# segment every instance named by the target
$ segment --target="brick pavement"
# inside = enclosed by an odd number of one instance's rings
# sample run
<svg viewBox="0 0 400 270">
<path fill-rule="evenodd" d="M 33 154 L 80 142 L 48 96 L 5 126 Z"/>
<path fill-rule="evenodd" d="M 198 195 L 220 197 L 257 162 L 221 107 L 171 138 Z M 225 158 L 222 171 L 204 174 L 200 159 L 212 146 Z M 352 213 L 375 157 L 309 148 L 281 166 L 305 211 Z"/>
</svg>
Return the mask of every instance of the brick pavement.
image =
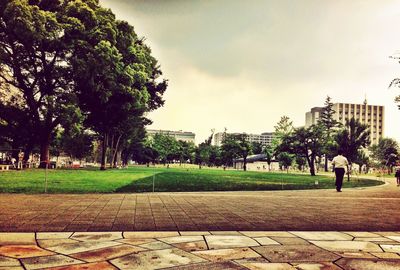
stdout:
<svg viewBox="0 0 400 270">
<path fill-rule="evenodd" d="M 331 190 L 286 191 L 177 193 L 135 194 L 93 194 L 71 195 L 45 195 L 1 194 L 0 199 L 0 231 L 12 232 L 25 231 L 140 231 L 153 231 L 178 230 L 182 231 L 213 230 L 300 230 L 398 231 L 400 222 L 399 210 L 400 204 L 400 190 L 392 182 L 388 185 L 363 189 L 345 189 L 341 194 Z"/>
</svg>

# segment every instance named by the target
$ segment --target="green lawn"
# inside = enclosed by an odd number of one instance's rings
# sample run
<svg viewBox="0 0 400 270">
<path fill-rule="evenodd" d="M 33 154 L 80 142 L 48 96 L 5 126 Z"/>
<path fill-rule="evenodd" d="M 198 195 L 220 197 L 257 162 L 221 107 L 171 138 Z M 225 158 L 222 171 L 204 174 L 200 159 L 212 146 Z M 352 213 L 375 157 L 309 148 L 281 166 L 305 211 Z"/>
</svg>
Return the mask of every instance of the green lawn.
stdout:
<svg viewBox="0 0 400 270">
<path fill-rule="evenodd" d="M 152 192 L 153 176 L 155 180 L 155 191 L 226 191 L 249 190 L 276 190 L 334 188 L 334 182 L 333 177 L 319 176 L 312 177 L 308 175 L 277 173 L 269 173 L 234 171 L 228 170 L 185 168 L 163 168 L 131 167 L 127 169 L 117 169 L 102 171 L 96 169 L 60 170 L 47 170 L 47 193 L 111 193 Z M 0 192 L 15 193 L 43 193 L 45 186 L 45 171 L 37 169 L 32 170 L 0 172 Z M 382 184 L 382 182 L 364 179 L 354 180 L 344 183 L 344 188 L 351 187 L 370 186 Z M 319 184 L 315 186 L 315 180 L 318 180 Z"/>
</svg>

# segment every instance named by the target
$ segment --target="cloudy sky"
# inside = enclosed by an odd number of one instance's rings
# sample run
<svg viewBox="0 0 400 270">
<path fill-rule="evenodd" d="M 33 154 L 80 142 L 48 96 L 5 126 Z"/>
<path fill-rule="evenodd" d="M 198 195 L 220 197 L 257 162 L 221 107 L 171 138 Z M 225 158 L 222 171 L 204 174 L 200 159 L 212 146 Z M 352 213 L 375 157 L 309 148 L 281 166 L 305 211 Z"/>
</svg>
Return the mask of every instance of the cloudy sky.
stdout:
<svg viewBox="0 0 400 270">
<path fill-rule="evenodd" d="M 205 140 L 213 127 L 218 132 L 226 128 L 231 132 L 261 133 L 271 131 L 281 116 L 288 115 L 297 127 L 304 125 L 306 111 L 315 106 L 322 106 L 327 94 L 336 102 L 362 103 L 366 95 L 369 105 L 385 105 L 386 119 L 385 135 L 400 140 L 400 113 L 393 101 L 395 95 L 400 93 L 400 89 L 388 89 L 389 82 L 400 74 L 400 64 L 389 57 L 400 50 L 400 0 L 325 0 L 258 0 L 208 0 L 101 0 L 102 5 L 111 8 L 118 18 L 127 21 L 134 26 L 139 36 L 144 36 L 154 55 L 158 59 L 165 76 L 169 81 L 169 87 L 165 95 L 165 106 L 148 115 L 154 122 L 151 128 L 190 131 L 195 132 L 197 144 Z"/>
</svg>

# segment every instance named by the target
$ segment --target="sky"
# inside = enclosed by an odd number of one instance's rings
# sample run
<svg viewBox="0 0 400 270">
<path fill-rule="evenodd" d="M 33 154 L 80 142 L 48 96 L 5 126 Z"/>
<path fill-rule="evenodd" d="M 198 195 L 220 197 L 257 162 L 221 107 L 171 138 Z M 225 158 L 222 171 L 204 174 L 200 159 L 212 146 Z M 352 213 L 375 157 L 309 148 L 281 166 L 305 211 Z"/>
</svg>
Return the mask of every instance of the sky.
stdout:
<svg viewBox="0 0 400 270">
<path fill-rule="evenodd" d="M 246 0 L 99 0 L 102 5 L 112 9 L 118 19 L 128 21 L 151 48 L 153 56 L 159 61 L 164 78 L 168 79 L 169 85 L 164 97 L 166 105 L 147 115 L 154 123 L 148 128 L 190 131 L 196 133 L 196 143 L 204 141 L 210 134 L 212 129 L 220 133 L 226 128 L 228 132 L 242 132 L 258 134 L 273 131 L 276 124 L 283 115 L 289 116 L 295 126 L 303 126 L 305 122 L 305 113 L 313 107 L 322 106 L 328 95 L 335 102 L 362 103 L 366 97 L 370 105 L 385 105 L 385 136 L 400 140 L 400 111 L 394 101 L 394 97 L 400 94 L 400 88 L 387 88 L 394 77 L 400 77 L 400 63 L 389 56 L 400 54 L 400 0 L 325 0 Z"/>
</svg>

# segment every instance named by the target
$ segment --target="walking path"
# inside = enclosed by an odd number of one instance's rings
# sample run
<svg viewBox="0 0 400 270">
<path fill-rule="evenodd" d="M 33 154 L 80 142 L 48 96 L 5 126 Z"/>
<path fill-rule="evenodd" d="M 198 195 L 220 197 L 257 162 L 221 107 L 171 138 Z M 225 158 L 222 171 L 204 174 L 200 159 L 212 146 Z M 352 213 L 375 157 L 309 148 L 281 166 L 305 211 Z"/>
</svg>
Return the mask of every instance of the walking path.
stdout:
<svg viewBox="0 0 400 270">
<path fill-rule="evenodd" d="M 44 195 L 6 194 L 0 195 L 0 231 L 8 232 L 73 231 L 153 231 L 234 230 L 290 230 L 395 231 L 399 230 L 400 218 L 399 212 L 400 202 L 400 188 L 395 186 L 392 180 L 388 185 L 359 189 L 345 189 L 340 193 L 330 190 L 281 191 L 225 192 L 123 194 Z"/>
<path fill-rule="evenodd" d="M 337 232 L 249 231 L 237 231 L 225 232 L 221 231 L 189 232 L 168 231 L 170 232 L 106 232 L 22 233 L 0 233 L 0 269 L 40 269 L 67 270 L 90 269 L 94 270 L 119 269 L 174 269 L 178 270 L 207 269 L 222 270 L 231 269 L 308 270 L 312 269 L 339 270 L 400 270 L 400 232 Z"/>
</svg>

